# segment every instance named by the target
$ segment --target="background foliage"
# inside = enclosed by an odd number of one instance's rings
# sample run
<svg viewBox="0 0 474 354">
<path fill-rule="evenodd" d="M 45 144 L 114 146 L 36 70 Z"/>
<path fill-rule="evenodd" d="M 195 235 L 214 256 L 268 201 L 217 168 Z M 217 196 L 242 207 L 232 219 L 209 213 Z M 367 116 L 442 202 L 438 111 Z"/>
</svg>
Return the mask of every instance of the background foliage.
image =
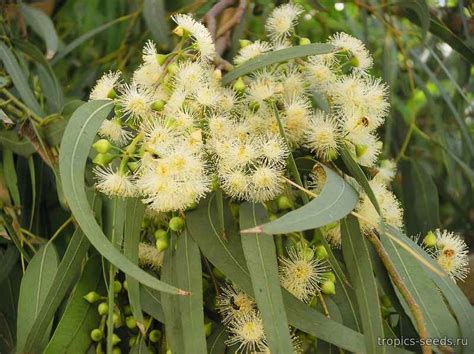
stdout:
<svg viewBox="0 0 474 354">
<path fill-rule="evenodd" d="M 29 3 L 1 2 L 0 53 L 0 139 L 2 155 L 0 174 L 0 195 L 2 209 L 0 213 L 0 258 L 4 267 L 0 276 L 0 352 L 11 350 L 16 345 L 28 345 L 27 340 L 45 344 L 52 338 L 45 350 L 52 353 L 85 351 L 90 345 L 90 325 L 99 322 L 97 312 L 82 300 L 82 294 L 95 289 L 103 289 L 100 257 L 90 257 L 82 276 L 78 279 L 82 259 L 69 255 L 86 253 L 89 245 L 83 234 L 74 228 L 73 220 L 66 206 L 59 174 L 59 146 L 65 126 L 72 113 L 87 98 L 90 88 L 102 73 L 109 70 L 121 70 L 126 77 L 138 63 L 140 50 L 147 39 L 154 38 L 162 51 L 170 50 L 174 40 L 170 34 L 169 13 L 191 11 L 203 17 L 214 3 L 205 1 L 168 1 L 154 0 L 134 1 L 65 0 Z M 461 232 L 472 249 L 474 238 L 474 174 L 473 167 L 474 143 L 473 68 L 474 6 L 470 0 L 446 1 L 348 1 L 342 2 L 309 0 L 299 1 L 309 12 L 300 23 L 298 32 L 317 43 L 336 31 L 344 31 L 362 39 L 374 54 L 377 74 L 391 86 L 391 113 L 382 132 L 386 159 L 394 156 L 400 169 L 393 187 L 405 210 L 405 230 L 408 235 L 424 234 L 429 230 L 439 227 Z M 236 26 L 223 54 L 226 59 L 232 58 L 238 48 L 239 36 L 254 40 L 262 37 L 264 20 L 277 2 L 259 0 L 247 2 L 242 22 Z M 146 287 L 140 294 L 142 309 L 159 320 L 171 318 L 166 309 L 156 305 L 157 294 Z M 202 252 L 225 273 L 225 259 L 212 259 L 213 246 L 198 242 Z M 102 210 L 104 229 L 110 222 L 110 206 L 106 200 L 94 199 L 94 205 Z M 40 260 L 41 264 L 34 268 L 41 273 L 23 275 L 27 265 Z M 216 328 L 209 340 L 219 344 L 220 328 Z M 249 283 L 247 274 L 235 273 L 239 283 Z M 33 322 L 41 326 L 36 339 L 30 330 Z M 171 306 L 176 299 L 165 296 L 159 300 Z M 65 335 L 73 327 L 76 337 Z M 41 316 L 55 321 L 38 322 Z M 53 304 L 47 309 L 41 305 L 48 302 Z M 52 282 L 58 286 L 49 291 Z"/>
</svg>

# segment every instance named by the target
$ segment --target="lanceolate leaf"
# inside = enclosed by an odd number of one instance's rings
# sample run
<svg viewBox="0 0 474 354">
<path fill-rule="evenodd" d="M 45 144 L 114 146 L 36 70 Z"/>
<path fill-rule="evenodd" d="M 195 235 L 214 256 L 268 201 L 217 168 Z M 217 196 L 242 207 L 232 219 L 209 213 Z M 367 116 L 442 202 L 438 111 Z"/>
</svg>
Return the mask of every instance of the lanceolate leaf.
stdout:
<svg viewBox="0 0 474 354">
<path fill-rule="evenodd" d="M 222 78 L 222 83 L 226 85 L 241 76 L 243 76 L 272 64 L 283 62 L 296 58 L 329 53 L 333 52 L 337 49 L 330 44 L 320 43 L 315 43 L 307 45 L 301 46 L 296 46 L 279 50 L 266 54 L 261 55 L 253 59 L 251 59 L 231 71 Z"/>
<path fill-rule="evenodd" d="M 127 202 L 125 219 L 124 242 L 124 253 L 134 264 L 138 264 L 138 251 L 140 239 L 140 229 L 144 215 L 145 207 L 139 198 L 128 199 Z M 128 275 L 126 276 L 128 287 L 128 295 L 133 315 L 139 322 L 143 323 L 143 317 L 141 309 L 140 293 L 139 282 Z"/>
<path fill-rule="evenodd" d="M 218 325 L 216 329 L 215 328 L 212 334 L 208 339 L 207 341 L 208 351 L 209 354 L 218 354 L 225 353 L 225 351 L 226 347 L 225 342 L 227 339 L 227 332 L 224 326 L 220 325 Z"/>
<path fill-rule="evenodd" d="M 25 347 L 25 352 L 32 352 L 39 348 L 41 341 L 54 317 L 56 311 L 67 292 L 70 288 L 81 268 L 82 262 L 89 248 L 90 244 L 84 234 L 77 228 L 70 241 L 68 247 L 59 265 L 54 279 L 46 297 L 48 300 L 43 303 L 33 324 L 32 329 L 28 335 Z"/>
<path fill-rule="evenodd" d="M 12 151 L 4 147 L 3 152 L 3 167 L 5 182 L 13 201 L 13 203 L 16 207 L 20 207 L 21 204 L 19 191 L 18 188 L 18 182 L 15 164 Z"/>
<path fill-rule="evenodd" d="M 25 157 L 29 156 L 35 152 L 35 149 L 31 143 L 25 138 L 21 139 L 15 131 L 0 131 L 0 144 L 5 147 L 9 148 L 13 152 L 18 155 Z"/>
<path fill-rule="evenodd" d="M 385 347 L 378 345 L 377 339 L 383 337 L 384 333 L 377 287 L 375 280 L 367 242 L 362 235 L 357 221 L 353 216 L 349 216 L 341 221 L 342 244 L 343 254 L 354 290 L 356 295 L 360 313 L 366 345 L 367 353 L 385 353 Z"/>
<path fill-rule="evenodd" d="M 447 276 L 441 276 L 429 270 L 425 269 L 425 271 L 428 275 L 435 283 L 444 296 L 459 324 L 461 332 L 461 337 L 466 338 L 468 343 L 463 352 L 468 353 L 474 352 L 474 309 L 467 298 L 458 286 Z M 388 225 L 386 227 L 388 232 L 402 240 L 411 248 L 426 259 L 431 265 L 442 272 L 444 272 L 438 264 L 418 245 L 398 230 Z"/>
<path fill-rule="evenodd" d="M 196 243 L 186 231 L 178 236 L 176 256 L 177 285 L 190 291 L 191 295 L 178 298 L 182 327 L 184 331 L 184 353 L 200 352 L 205 353 L 207 351 L 204 328 L 203 292 L 202 285 L 202 275 L 200 251 Z"/>
<path fill-rule="evenodd" d="M 276 253 L 276 249 L 273 238 L 267 235 L 251 234 L 242 234 L 241 240 L 245 258 L 252 282 L 252 285 L 258 307 L 262 316 L 264 326 L 270 349 L 274 353 L 289 353 L 293 350 L 285 311 L 283 303 L 281 288 L 279 283 L 278 268 Z M 262 206 L 248 203 L 243 203 L 240 208 L 240 225 L 241 229 L 246 229 L 252 227 L 266 220 L 266 211 Z"/>
<path fill-rule="evenodd" d="M 99 315 L 97 311 L 97 304 L 91 304 L 82 297 L 91 291 L 103 293 L 103 286 L 101 286 L 102 274 L 100 257 L 94 256 L 89 260 L 85 266 L 80 279 L 77 285 L 52 337 L 44 352 L 46 354 L 52 354 L 61 353 L 68 354 L 85 353 L 91 342 L 90 335 L 91 330 L 97 327 L 100 321 Z"/>
<path fill-rule="evenodd" d="M 164 315 L 159 292 L 155 290 L 149 288 L 142 285 L 140 285 L 140 300 L 143 311 L 147 313 L 155 319 L 162 323 L 165 323 Z"/>
<path fill-rule="evenodd" d="M 27 338 L 30 332 L 36 330 L 32 326 L 40 311 L 42 305 L 48 300 L 47 295 L 52 284 L 58 267 L 58 259 L 56 251 L 53 244 L 47 244 L 40 249 L 31 260 L 22 279 L 20 289 L 20 294 L 18 306 L 17 335 L 17 343 L 16 352 L 26 352 L 25 348 L 27 344 Z M 41 337 L 41 341 L 47 338 L 49 331 L 46 331 L 45 336 Z M 35 349 L 42 349 L 43 342 Z"/>
<path fill-rule="evenodd" d="M 148 286 L 157 290 L 175 294 L 179 293 L 178 289 L 159 280 L 142 270 L 118 251 L 107 238 L 95 220 L 85 193 L 84 171 L 87 157 L 95 135 L 102 121 L 106 118 L 113 108 L 113 102 L 107 101 L 91 101 L 78 108 L 71 118 L 64 134 L 60 152 L 60 171 L 63 184 L 64 195 L 75 218 L 83 231 L 89 239 L 91 243 L 107 260 L 126 273 Z"/>
<path fill-rule="evenodd" d="M 17 60 L 11 50 L 2 42 L 0 42 L 0 59 L 3 63 L 5 69 L 11 78 L 13 83 L 18 91 L 22 99 L 27 106 L 34 112 L 39 115 L 42 115 L 42 110 L 37 101 L 30 87 L 29 86 L 27 78 L 19 65 Z"/>
<path fill-rule="evenodd" d="M 318 228 L 336 221 L 344 217 L 353 210 L 358 200 L 358 196 L 354 189 L 332 170 L 322 165 L 326 174 L 326 180 L 321 193 L 310 202 L 304 206 L 288 213 L 276 220 L 256 227 L 254 232 L 263 232 L 269 234 L 281 234 L 312 229 Z"/>
<path fill-rule="evenodd" d="M 248 294 L 253 296 L 253 290 L 248 269 L 245 263 L 244 257 L 237 230 L 229 230 L 228 240 L 222 239 L 217 231 L 218 219 L 216 204 L 211 199 L 208 203 L 202 202 L 198 208 L 187 215 L 187 226 L 192 236 L 196 241 L 206 258 Z M 350 351 L 357 352 L 365 352 L 365 347 L 363 335 L 330 319 L 327 319 L 324 315 L 301 302 L 289 293 L 283 289 L 283 300 L 288 318 L 289 324 L 303 331 Z"/>
<path fill-rule="evenodd" d="M 34 8 L 24 4 L 20 4 L 21 12 L 24 17 L 26 23 L 45 41 L 47 49 L 46 57 L 50 59 L 54 56 L 58 48 L 59 40 L 55 30 L 54 25 L 50 17 L 40 10 Z"/>
</svg>

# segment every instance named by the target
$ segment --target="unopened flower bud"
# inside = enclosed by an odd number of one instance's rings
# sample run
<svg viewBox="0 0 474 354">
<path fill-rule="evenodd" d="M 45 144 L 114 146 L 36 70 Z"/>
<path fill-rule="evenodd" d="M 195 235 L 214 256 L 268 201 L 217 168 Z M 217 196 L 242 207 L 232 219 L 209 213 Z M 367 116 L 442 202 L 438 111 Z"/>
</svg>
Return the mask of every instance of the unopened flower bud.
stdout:
<svg viewBox="0 0 474 354">
<path fill-rule="evenodd" d="M 90 303 L 93 303 L 100 299 L 100 295 L 96 292 L 95 291 L 91 291 L 83 297 L 84 299 Z"/>
<path fill-rule="evenodd" d="M 165 62 L 168 56 L 167 54 L 157 54 L 156 57 L 156 59 L 159 65 L 163 65 Z"/>
<path fill-rule="evenodd" d="M 303 37 L 299 39 L 299 45 L 306 45 L 311 44 L 311 42 L 309 38 Z"/>
<path fill-rule="evenodd" d="M 329 280 L 325 280 L 322 284 L 321 286 L 321 290 L 324 294 L 329 295 L 334 295 L 335 293 L 335 283 Z"/>
<path fill-rule="evenodd" d="M 153 343 L 157 343 L 161 338 L 161 332 L 157 329 L 153 329 L 149 334 L 149 340 Z"/>
<path fill-rule="evenodd" d="M 133 336 L 129 338 L 129 342 L 128 343 L 129 347 L 132 347 L 136 344 L 137 340 L 137 336 Z"/>
<path fill-rule="evenodd" d="M 206 337 L 210 336 L 212 334 L 213 324 L 212 322 L 207 322 L 209 323 L 205 323 L 204 328 L 204 332 Z"/>
<path fill-rule="evenodd" d="M 114 347 L 112 350 L 112 354 L 120 354 L 122 353 L 120 348 L 118 347 Z"/>
<path fill-rule="evenodd" d="M 180 37 L 182 37 L 184 35 L 185 31 L 182 26 L 177 26 L 173 31 L 174 34 Z"/>
<path fill-rule="evenodd" d="M 126 318 L 126 325 L 129 329 L 133 329 L 137 327 L 137 323 L 134 317 L 132 316 L 130 316 Z"/>
<path fill-rule="evenodd" d="M 103 333 L 100 329 L 96 328 L 97 329 L 93 329 L 90 334 L 91 339 L 95 342 L 97 342 L 101 341 L 103 337 Z"/>
<path fill-rule="evenodd" d="M 315 248 L 316 258 L 319 260 L 323 260 L 328 258 L 328 253 L 326 249 L 323 245 L 320 245 Z"/>
<path fill-rule="evenodd" d="M 171 64 L 167 66 L 167 69 L 168 73 L 172 75 L 177 73 L 179 70 L 179 66 L 174 62 L 172 63 Z"/>
<path fill-rule="evenodd" d="M 168 240 L 169 238 L 168 232 L 166 230 L 162 229 L 157 229 L 154 234 L 154 236 L 156 240 L 160 239 L 164 239 Z"/>
<path fill-rule="evenodd" d="M 334 283 L 336 282 L 336 278 L 334 273 L 332 272 L 326 272 L 322 274 L 322 277 L 323 279 L 332 281 Z"/>
<path fill-rule="evenodd" d="M 114 293 L 118 293 L 122 290 L 122 286 L 121 282 L 116 280 L 115 282 L 114 280 Z"/>
<path fill-rule="evenodd" d="M 172 217 L 169 222 L 169 228 L 173 231 L 178 232 L 182 230 L 184 226 L 184 222 L 185 223 L 183 218 L 178 216 L 174 216 L 176 217 Z"/>
<path fill-rule="evenodd" d="M 105 302 L 103 302 L 98 305 L 98 311 L 99 315 L 101 315 L 102 316 L 107 314 L 108 312 L 108 304 Z"/>
<path fill-rule="evenodd" d="M 240 76 L 235 82 L 233 86 L 234 90 L 239 91 L 237 92 L 242 92 L 244 91 L 246 86 L 242 78 Z"/>
<path fill-rule="evenodd" d="M 292 208 L 292 204 L 290 200 L 287 196 L 279 196 L 277 200 L 277 205 L 280 210 L 285 210 L 290 209 Z"/>
<path fill-rule="evenodd" d="M 124 289 L 127 291 L 128 291 L 128 284 L 127 280 L 124 280 L 122 284 Z"/>
<path fill-rule="evenodd" d="M 127 166 L 131 172 L 135 172 L 139 166 L 139 162 L 129 162 L 128 161 Z"/>
<path fill-rule="evenodd" d="M 115 345 L 121 342 L 121 340 L 119 336 L 114 333 L 112 336 L 112 344 Z"/>
<path fill-rule="evenodd" d="M 166 102 L 162 100 L 157 100 L 152 103 L 151 108 L 155 111 L 162 111 L 165 106 Z"/>
<path fill-rule="evenodd" d="M 356 156 L 359 157 L 363 156 L 364 155 L 368 148 L 367 146 L 363 145 L 357 145 L 355 146 L 356 152 Z"/>
<path fill-rule="evenodd" d="M 248 40 L 244 39 L 243 39 L 239 40 L 239 42 L 240 48 L 244 48 L 251 44 L 252 44 L 252 42 Z"/>
<path fill-rule="evenodd" d="M 159 239 L 157 240 L 156 241 L 156 248 L 159 252 L 163 252 L 165 250 L 169 247 L 169 241 L 166 239 Z"/>
<path fill-rule="evenodd" d="M 132 314 L 131 307 L 130 305 L 126 305 L 125 307 L 124 305 L 123 312 L 126 316 L 127 314 L 127 316 Z"/>
<path fill-rule="evenodd" d="M 109 153 L 104 153 L 106 154 L 98 153 L 94 158 L 92 162 L 95 164 L 102 166 L 106 166 L 117 156 Z"/>
<path fill-rule="evenodd" d="M 424 246 L 429 247 L 431 248 L 436 246 L 437 240 L 436 235 L 431 231 L 430 230 L 424 238 L 423 241 Z"/>
</svg>

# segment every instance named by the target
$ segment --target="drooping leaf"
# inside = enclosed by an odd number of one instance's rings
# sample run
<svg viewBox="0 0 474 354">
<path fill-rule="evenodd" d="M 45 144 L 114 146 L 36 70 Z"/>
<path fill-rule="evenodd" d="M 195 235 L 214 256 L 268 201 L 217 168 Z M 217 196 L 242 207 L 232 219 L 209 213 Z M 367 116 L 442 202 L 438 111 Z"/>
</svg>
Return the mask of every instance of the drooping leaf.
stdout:
<svg viewBox="0 0 474 354">
<path fill-rule="evenodd" d="M 139 198 L 128 199 L 127 201 L 124 237 L 124 255 L 128 257 L 134 264 L 138 264 L 138 250 L 140 239 L 140 230 L 145 211 L 145 207 Z M 141 306 L 139 282 L 134 279 L 134 278 L 127 275 L 126 277 L 128 286 L 128 295 L 132 312 L 136 320 L 143 323 L 143 318 Z"/>
<path fill-rule="evenodd" d="M 144 0 L 144 9 L 142 13 L 148 28 L 151 32 L 153 37 L 157 44 L 166 48 L 171 46 L 169 34 L 170 30 L 167 22 L 165 5 L 163 0 Z"/>
<path fill-rule="evenodd" d="M 270 350 L 275 353 L 289 353 L 293 350 L 285 311 L 283 303 L 282 293 L 279 280 L 276 250 L 273 237 L 267 235 L 257 234 L 242 234 L 241 241 L 248 270 L 251 278 L 253 290 L 258 308 L 262 316 L 265 333 L 267 337 Z M 256 226 L 267 219 L 266 212 L 262 206 L 248 203 L 245 203 L 240 206 L 240 225 L 241 229 L 245 229 Z"/>
<path fill-rule="evenodd" d="M 0 257 L 0 264 L 2 264 L 2 271 L 0 274 L 0 284 L 2 284 L 3 280 L 7 278 L 9 275 L 11 270 L 12 270 L 18 259 L 18 252 L 15 246 L 11 243 L 9 243 L 5 251 Z"/>
<path fill-rule="evenodd" d="M 425 235 L 428 231 L 436 229 L 440 226 L 439 213 L 439 206 L 438 191 L 436 186 L 428 172 L 424 170 L 420 164 L 414 160 L 407 160 L 402 162 L 401 166 L 401 170 L 403 174 L 403 192 L 405 224 L 407 228 L 407 232 L 412 235 L 420 234 Z"/>
<path fill-rule="evenodd" d="M 185 289 L 191 293 L 189 296 L 183 296 L 178 298 L 182 327 L 185 332 L 183 337 L 184 343 L 184 353 L 200 352 L 205 353 L 207 349 L 205 337 L 204 326 L 203 292 L 202 285 L 202 275 L 200 251 L 196 243 L 185 230 L 178 238 L 176 254 L 176 269 L 177 273 L 178 287 Z"/>
<path fill-rule="evenodd" d="M 67 249 L 59 265 L 51 286 L 48 290 L 46 297 L 49 300 L 44 302 L 40 308 L 37 316 L 27 337 L 27 340 L 24 348 L 25 352 L 32 352 L 39 348 L 41 341 L 46 333 L 48 327 L 54 318 L 55 313 L 77 276 L 81 269 L 82 262 L 89 248 L 90 244 L 84 234 L 78 228 L 74 233 L 70 241 Z"/>
<path fill-rule="evenodd" d="M 89 260 L 85 266 L 80 279 L 62 316 L 53 335 L 44 352 L 46 354 L 62 353 L 67 354 L 84 353 L 91 344 L 90 333 L 94 328 L 97 328 L 100 321 L 100 317 L 97 311 L 97 304 L 91 304 L 82 297 L 91 291 L 103 293 L 105 287 L 101 286 L 102 277 L 101 262 L 100 257 L 94 256 Z"/>
<path fill-rule="evenodd" d="M 241 76 L 246 75 L 257 70 L 273 64 L 287 61 L 291 59 L 313 55 L 325 54 L 333 52 L 337 49 L 333 46 L 325 43 L 315 43 L 307 45 L 301 46 L 296 46 L 279 50 L 266 54 L 261 55 L 255 58 L 249 60 L 243 64 L 238 66 L 225 75 L 222 79 L 223 85 L 226 85 Z"/>
<path fill-rule="evenodd" d="M 9 75 L 15 87 L 18 91 L 21 97 L 24 102 L 32 111 L 41 116 L 42 114 L 42 110 L 31 89 L 29 86 L 27 77 L 20 66 L 12 51 L 2 42 L 0 42 L 0 59 L 3 63 L 4 67 L 6 71 Z"/>
<path fill-rule="evenodd" d="M 28 25 L 45 41 L 47 49 L 46 58 L 51 59 L 54 55 L 58 48 L 59 40 L 53 23 L 50 17 L 48 16 L 42 11 L 35 8 L 22 3 L 20 6 L 21 12 L 24 18 L 27 25 Z"/>
<path fill-rule="evenodd" d="M 20 289 L 20 294 L 18 306 L 17 335 L 17 345 L 16 350 L 19 352 L 25 352 L 25 348 L 27 344 L 27 339 L 30 332 L 36 330 L 32 326 L 36 319 L 40 313 L 41 306 L 47 301 L 47 295 L 55 277 L 58 266 L 58 259 L 56 251 L 53 244 L 47 244 L 40 249 L 31 260 L 22 279 Z M 48 335 L 51 328 L 49 326 L 49 330 L 45 332 L 38 346 L 35 350 L 41 350 Z"/>
<path fill-rule="evenodd" d="M 378 339 L 384 336 L 383 324 L 380 307 L 380 303 L 372 265 L 367 242 L 361 234 L 359 225 L 356 219 L 351 215 L 341 221 L 341 234 L 343 254 L 354 290 L 356 295 L 358 305 L 366 344 L 367 353 L 385 353 L 385 347 L 378 344 Z"/>
<path fill-rule="evenodd" d="M 184 331 L 183 324 L 181 320 L 181 308 L 179 305 L 179 300 L 176 296 L 172 296 L 162 292 L 161 299 L 165 322 L 165 332 L 167 340 L 172 351 L 178 353 L 185 353 L 184 344 Z M 171 234 L 169 247 L 165 250 L 161 272 L 161 279 L 169 284 L 178 285 L 178 279 L 176 248 L 177 237 L 175 233 Z"/>
<path fill-rule="evenodd" d="M 187 215 L 187 225 L 191 236 L 195 239 L 204 255 L 221 271 L 248 294 L 253 296 L 253 289 L 243 253 L 237 230 L 228 228 L 230 233 L 226 241 L 219 235 L 216 228 L 218 218 L 216 205 L 212 201 L 202 202 L 198 208 Z M 332 320 L 328 319 L 322 314 L 301 302 L 286 291 L 283 291 L 283 299 L 288 318 L 289 324 L 303 331 L 350 351 L 365 352 L 365 347 L 363 335 Z"/>
<path fill-rule="evenodd" d="M 207 341 L 208 353 L 211 354 L 218 354 L 225 353 L 226 347 L 225 341 L 226 341 L 228 336 L 225 327 L 221 325 L 218 325 L 217 327 L 210 336 Z"/>
<path fill-rule="evenodd" d="M 89 239 L 92 245 L 111 263 L 126 273 L 148 286 L 157 290 L 175 294 L 179 293 L 178 289 L 159 280 L 144 271 L 119 252 L 111 243 L 104 234 L 101 228 L 95 220 L 85 193 L 84 172 L 87 157 L 97 130 L 102 122 L 112 110 L 114 102 L 106 101 L 91 101 L 79 107 L 70 119 L 62 140 L 59 165 L 64 194 L 71 210 L 80 227 Z"/>
<path fill-rule="evenodd" d="M 256 231 L 271 234 L 281 234 L 312 229 L 318 228 L 341 219 L 353 210 L 358 200 L 358 196 L 354 189 L 338 175 L 332 170 L 322 165 L 326 174 L 325 184 L 320 194 L 307 204 L 295 210 L 288 213 L 276 220 L 259 226 L 255 228 Z"/>
<path fill-rule="evenodd" d="M 0 144 L 5 147 L 9 149 L 17 155 L 19 155 L 23 157 L 27 157 L 34 153 L 35 149 L 32 144 L 28 140 L 24 138 L 20 138 L 16 132 L 8 130 L 10 131 L 0 131 Z"/>
<path fill-rule="evenodd" d="M 162 306 L 159 292 L 155 290 L 149 288 L 142 285 L 140 285 L 140 300 L 143 311 L 147 313 L 155 319 L 162 323 L 165 323 L 164 315 Z"/>
</svg>

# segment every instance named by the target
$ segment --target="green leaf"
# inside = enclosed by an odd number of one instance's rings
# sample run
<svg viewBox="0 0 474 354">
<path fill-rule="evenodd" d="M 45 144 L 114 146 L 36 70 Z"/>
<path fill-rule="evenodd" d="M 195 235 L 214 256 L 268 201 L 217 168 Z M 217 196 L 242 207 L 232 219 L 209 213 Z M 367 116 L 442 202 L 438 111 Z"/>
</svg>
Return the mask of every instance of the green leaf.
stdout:
<svg viewBox="0 0 474 354">
<path fill-rule="evenodd" d="M 393 4 L 398 5 L 408 10 L 408 11 L 412 11 L 417 18 L 419 23 L 422 30 L 422 35 L 424 39 L 427 33 L 430 26 L 430 16 L 429 7 L 426 0 L 415 0 L 417 1 L 409 0 L 401 0 Z"/>
<path fill-rule="evenodd" d="M 82 297 L 91 291 L 102 293 L 103 289 L 101 285 L 102 278 L 100 257 L 94 256 L 86 263 L 80 279 L 78 283 L 51 339 L 44 352 L 46 354 L 52 354 L 61 353 L 68 354 L 85 353 L 91 343 L 90 332 L 99 326 L 100 318 L 96 308 L 96 304 L 91 304 Z"/>
<path fill-rule="evenodd" d="M 176 294 L 181 293 L 178 289 L 159 280 L 142 270 L 118 251 L 107 238 L 96 221 L 87 199 L 85 192 L 84 171 L 88 154 L 96 133 L 102 122 L 113 109 L 113 101 L 91 101 L 79 107 L 72 116 L 65 131 L 61 145 L 59 165 L 64 194 L 72 213 L 80 227 L 89 239 L 92 245 L 111 263 L 143 284 L 160 291 Z"/>
<path fill-rule="evenodd" d="M 354 216 L 349 216 L 341 221 L 342 247 L 344 258 L 356 296 L 360 314 L 366 345 L 367 353 L 385 353 L 385 347 L 378 345 L 378 338 L 384 337 L 383 323 L 381 315 L 381 307 L 377 290 L 377 286 L 373 272 L 373 268 L 367 242 L 362 235 L 357 220 Z"/>
<path fill-rule="evenodd" d="M 47 295 L 54 280 L 58 265 L 58 259 L 56 251 L 53 244 L 47 244 L 40 249 L 31 260 L 21 281 L 18 308 L 17 333 L 17 352 L 25 352 L 25 348 L 27 344 L 27 339 L 30 332 L 35 330 L 33 324 L 38 316 L 42 305 L 48 300 Z M 42 342 L 35 350 L 40 351 L 46 343 Z M 50 328 L 41 339 L 41 341 L 47 338 Z"/>
<path fill-rule="evenodd" d="M 21 41 L 14 41 L 14 46 L 20 50 L 31 58 L 37 66 L 40 79 L 45 97 L 51 105 L 53 112 L 59 112 L 64 103 L 64 97 L 62 88 L 51 66 L 37 47 L 29 42 Z"/>
<path fill-rule="evenodd" d="M 459 337 L 459 330 L 456 322 L 452 316 L 436 286 L 428 276 L 423 265 L 407 251 L 399 245 L 395 243 L 392 239 L 385 235 L 386 232 L 394 233 L 389 229 L 384 229 L 381 237 L 381 241 L 386 251 L 398 272 L 405 283 L 410 293 L 422 311 L 425 323 L 428 331 L 429 337 L 435 337 L 440 338 L 445 336 L 453 338 Z M 408 305 L 402 295 L 396 291 L 399 300 L 415 327 L 416 325 Z"/>
<path fill-rule="evenodd" d="M 2 271 L 0 274 L 0 286 L 4 280 L 9 276 L 11 270 L 12 270 L 16 263 L 18 259 L 18 252 L 15 246 L 11 243 L 9 243 L 5 251 L 1 255 L 0 260 L 0 264 L 2 264 Z"/>
<path fill-rule="evenodd" d="M 337 174 L 332 170 L 322 165 L 326 173 L 326 179 L 321 193 L 310 202 L 302 207 L 288 213 L 276 220 L 256 227 L 254 232 L 263 232 L 269 234 L 282 234 L 318 228 L 341 219 L 353 210 L 358 200 L 358 196 L 354 189 Z"/>
<path fill-rule="evenodd" d="M 462 338 L 467 338 L 468 346 L 463 348 L 463 353 L 470 353 L 474 352 L 474 309 L 467 298 L 459 287 L 447 276 L 441 276 L 430 270 L 424 269 L 427 274 L 434 282 L 444 296 L 459 324 Z M 418 245 L 398 230 L 388 225 L 386 227 L 388 232 L 397 237 L 426 260 L 436 269 L 443 273 L 444 271 L 431 256 L 430 256 Z"/>
<path fill-rule="evenodd" d="M 64 255 L 59 265 L 55 276 L 51 286 L 48 291 L 46 297 L 48 301 L 44 302 L 41 307 L 28 335 L 26 343 L 24 348 L 25 352 L 33 352 L 40 347 L 41 341 L 44 337 L 49 326 L 54 318 L 54 315 L 71 286 L 76 279 L 76 275 L 80 273 L 82 262 L 89 248 L 90 244 L 84 234 L 78 228 L 74 233 L 71 239 Z"/>
<path fill-rule="evenodd" d="M 218 217 L 216 205 L 211 199 L 207 202 L 202 202 L 196 210 L 189 212 L 186 219 L 189 232 L 198 244 L 202 253 L 221 271 L 248 294 L 254 296 L 249 272 L 246 266 L 242 248 L 237 231 L 228 226 L 229 234 L 226 241 L 217 233 Z M 363 335 L 330 319 L 301 302 L 284 289 L 283 298 L 289 324 L 305 332 L 353 352 L 365 352 L 365 347 Z"/>
<path fill-rule="evenodd" d="M 0 131 L 0 144 L 5 147 L 9 149 L 16 154 L 24 157 L 28 157 L 36 151 L 32 144 L 26 139 L 21 139 L 15 131 L 8 130 L 10 131 Z"/>
<path fill-rule="evenodd" d="M 24 4 L 22 3 L 20 6 L 21 12 L 24 18 L 27 25 L 28 25 L 45 41 L 47 49 L 46 58 L 51 59 L 57 51 L 59 41 L 54 25 L 50 17 L 48 16 L 42 11 Z"/>
<path fill-rule="evenodd" d="M 130 259 L 134 264 L 138 264 L 138 250 L 139 246 L 141 225 L 144 215 L 145 207 L 139 198 L 133 198 L 127 200 L 125 220 L 124 243 L 124 255 Z M 139 322 L 143 323 L 143 318 L 140 299 L 140 287 L 138 281 L 126 274 L 126 278 L 128 286 L 128 296 L 133 315 Z"/>
<path fill-rule="evenodd" d="M 439 213 L 439 201 L 437 188 L 431 177 L 428 173 L 419 163 L 414 160 L 404 160 L 401 165 L 401 170 L 403 174 L 403 193 L 405 224 L 407 228 L 407 232 L 412 235 L 420 234 L 425 235 L 428 231 L 436 229 L 440 226 Z"/>
<path fill-rule="evenodd" d="M 207 341 L 208 353 L 209 354 L 220 354 L 225 353 L 226 348 L 226 344 L 225 343 L 228 337 L 225 327 L 219 324 L 208 339 Z"/>
<path fill-rule="evenodd" d="M 249 60 L 243 64 L 238 66 L 225 75 L 222 79 L 222 84 L 227 85 L 237 78 L 248 74 L 265 67 L 273 64 L 287 61 L 296 58 L 330 53 L 336 50 L 334 46 L 324 43 L 314 43 L 308 45 L 300 46 L 296 46 L 275 51 L 270 53 L 264 54 Z"/>
<path fill-rule="evenodd" d="M 162 308 L 164 313 L 165 323 L 165 332 L 167 341 L 172 351 L 178 353 L 185 353 L 184 344 L 184 331 L 183 324 L 181 320 L 181 309 L 179 305 L 179 300 L 176 296 L 172 296 L 162 292 L 161 297 Z M 171 234 L 169 247 L 165 250 L 161 272 L 161 279 L 170 284 L 178 285 L 178 279 L 176 248 L 177 237 L 175 233 Z"/>
<path fill-rule="evenodd" d="M 29 86 L 27 77 L 23 71 L 14 55 L 10 49 L 2 42 L 0 42 L 0 59 L 3 63 L 6 71 L 9 75 L 15 87 L 18 91 L 21 97 L 24 102 L 32 111 L 41 116 L 43 112 L 30 87 Z"/>
<path fill-rule="evenodd" d="M 145 0 L 143 4 L 144 8 L 142 13 L 146 24 L 152 35 L 157 44 L 166 48 L 170 48 L 171 44 L 169 33 L 170 31 L 169 27 L 167 23 L 165 5 L 163 0 Z"/>
<path fill-rule="evenodd" d="M 143 311 L 147 313 L 155 319 L 162 323 L 165 323 L 163 310 L 161 302 L 160 295 L 157 291 L 144 286 L 140 284 L 140 300 Z"/>
<path fill-rule="evenodd" d="M 253 292 L 255 294 L 256 302 L 262 316 L 265 333 L 267 337 L 270 349 L 274 353 L 291 353 L 293 350 L 291 338 L 288 326 L 288 322 L 284 307 L 278 272 L 278 267 L 276 253 L 276 248 L 274 242 L 273 237 L 267 235 L 255 234 L 243 234 L 241 240 L 245 258 L 252 282 Z M 248 203 L 245 203 L 240 206 L 240 227 L 245 228 L 254 227 L 267 219 L 265 209 L 261 206 Z"/>
<path fill-rule="evenodd" d="M 12 151 L 4 147 L 3 152 L 3 169 L 5 181 L 7 187 L 13 200 L 13 204 L 20 209 L 21 205 L 20 196 L 18 188 L 18 183 L 16 170 Z"/>
<path fill-rule="evenodd" d="M 182 296 L 178 298 L 182 325 L 183 330 L 185 330 L 183 337 L 184 353 L 207 353 L 206 339 L 204 328 L 203 292 L 202 285 L 202 273 L 200 252 L 196 243 L 185 230 L 178 238 L 176 253 L 176 259 L 177 285 L 181 288 L 185 289 L 191 293 L 189 296 Z"/>
</svg>

